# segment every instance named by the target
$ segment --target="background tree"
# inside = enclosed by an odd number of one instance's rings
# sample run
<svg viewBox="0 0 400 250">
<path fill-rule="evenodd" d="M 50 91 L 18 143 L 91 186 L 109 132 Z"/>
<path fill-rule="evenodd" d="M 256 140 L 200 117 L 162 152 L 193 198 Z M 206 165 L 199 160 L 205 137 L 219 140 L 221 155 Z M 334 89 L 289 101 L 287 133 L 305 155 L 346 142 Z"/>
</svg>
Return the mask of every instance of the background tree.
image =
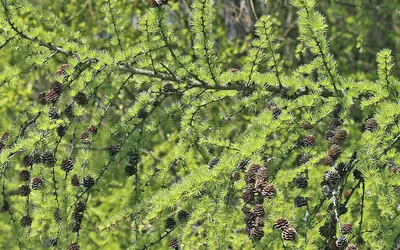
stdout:
<svg viewBox="0 0 400 250">
<path fill-rule="evenodd" d="M 398 76 L 400 42 L 399 5 L 396 1 L 315 1 L 311 0 L 271 1 L 154 0 L 148 1 L 111 0 L 99 1 L 39 1 L 1 0 L 0 79 L 1 111 L 0 174 L 1 191 L 0 244 L 5 249 L 35 249 L 47 247 L 61 249 L 207 249 L 398 249 L 400 236 L 399 201 L 399 142 L 400 136 L 398 95 L 400 90 Z"/>
</svg>

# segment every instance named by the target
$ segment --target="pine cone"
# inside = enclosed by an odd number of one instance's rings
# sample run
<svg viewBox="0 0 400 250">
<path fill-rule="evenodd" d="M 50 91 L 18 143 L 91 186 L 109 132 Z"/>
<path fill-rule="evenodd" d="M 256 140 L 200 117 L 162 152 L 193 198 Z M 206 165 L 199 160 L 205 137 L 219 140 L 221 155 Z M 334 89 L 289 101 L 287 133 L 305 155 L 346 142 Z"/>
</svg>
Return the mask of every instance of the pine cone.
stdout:
<svg viewBox="0 0 400 250">
<path fill-rule="evenodd" d="M 253 227 L 250 229 L 249 236 L 252 240 L 257 241 L 261 240 L 264 235 L 264 232 L 262 227 L 255 226 L 257 227 Z"/>
<path fill-rule="evenodd" d="M 346 223 L 342 225 L 341 229 L 341 233 L 344 234 L 351 234 L 352 232 L 352 224 L 350 223 Z"/>
<path fill-rule="evenodd" d="M 219 161 L 219 158 L 214 157 L 208 164 L 209 168 L 212 169 L 217 165 L 218 165 Z"/>
<path fill-rule="evenodd" d="M 75 204 L 75 208 L 74 211 L 76 212 L 83 213 L 87 208 L 85 203 L 81 201 L 79 201 L 79 202 Z"/>
<path fill-rule="evenodd" d="M 51 165 L 55 163 L 56 161 L 55 157 L 52 151 L 45 151 L 47 152 L 43 152 L 40 156 L 41 161 L 46 164 L 49 165 Z"/>
<path fill-rule="evenodd" d="M 44 247 L 56 247 L 58 244 L 58 240 L 55 238 L 49 238 L 51 239 L 47 239 L 44 243 Z"/>
<path fill-rule="evenodd" d="M 250 226 L 254 224 L 256 217 L 254 213 L 252 212 L 248 212 L 250 213 L 245 214 L 245 224 L 248 226 Z"/>
<path fill-rule="evenodd" d="M 81 227 L 81 221 L 75 221 L 72 225 L 72 232 L 75 232 L 76 233 L 80 231 Z"/>
<path fill-rule="evenodd" d="M 297 232 L 296 231 L 294 228 L 289 226 L 284 229 L 283 228 L 282 235 L 283 240 L 290 241 L 295 241 Z"/>
<path fill-rule="evenodd" d="M 74 165 L 72 159 L 64 159 L 61 164 L 61 169 L 66 172 L 68 173 L 68 172 L 72 170 Z"/>
<path fill-rule="evenodd" d="M 175 250 L 179 250 L 179 244 L 178 240 L 174 238 L 175 239 L 171 239 L 169 243 L 169 247 Z"/>
<path fill-rule="evenodd" d="M 325 222 L 324 225 L 319 228 L 319 233 L 322 237 L 326 238 L 330 238 L 334 237 L 336 232 L 335 233 L 335 225 L 331 226 L 329 222 Z"/>
<path fill-rule="evenodd" d="M 175 89 L 173 84 L 169 83 L 168 83 L 164 85 L 163 89 L 164 93 L 167 93 L 165 94 L 176 92 L 176 89 Z"/>
<path fill-rule="evenodd" d="M 21 172 L 20 170 L 20 180 L 23 181 L 28 181 L 30 178 L 30 172 L 26 170 L 22 170 Z"/>
<path fill-rule="evenodd" d="M 58 223 L 62 221 L 61 213 L 59 208 L 56 208 L 54 211 L 53 216 L 56 223 Z"/>
<path fill-rule="evenodd" d="M 65 108 L 63 112 L 67 118 L 71 120 L 75 118 L 74 109 L 72 104 L 70 105 L 69 105 Z"/>
<path fill-rule="evenodd" d="M 57 134 L 59 137 L 63 137 L 67 131 L 67 127 L 62 125 L 61 125 L 57 127 L 56 132 L 57 130 Z"/>
<path fill-rule="evenodd" d="M 247 158 L 242 160 L 238 163 L 237 168 L 237 169 L 241 171 L 245 171 L 247 167 L 250 163 L 250 159 Z"/>
<path fill-rule="evenodd" d="M 256 191 L 261 192 L 261 191 L 264 187 L 265 186 L 265 182 L 264 179 L 261 179 L 257 178 L 255 182 L 254 186 L 256 190 Z"/>
<path fill-rule="evenodd" d="M 62 95 L 61 94 L 63 90 L 63 86 L 60 82 L 56 81 L 51 84 L 51 89 L 55 91 L 58 95 Z"/>
<path fill-rule="evenodd" d="M 281 114 L 282 114 L 282 110 L 278 107 L 277 106 L 273 106 L 271 109 L 273 114 L 273 118 L 276 119 L 278 119 Z"/>
<path fill-rule="evenodd" d="M 48 113 L 49 117 L 49 118 L 54 119 L 58 119 L 60 117 L 59 110 L 55 107 L 54 106 L 50 108 Z"/>
<path fill-rule="evenodd" d="M 64 70 L 68 68 L 70 66 L 68 64 L 64 64 L 59 68 L 64 71 Z"/>
<path fill-rule="evenodd" d="M 129 164 L 134 165 L 134 166 L 138 164 L 140 160 L 140 155 L 136 152 L 131 152 L 129 156 Z"/>
<path fill-rule="evenodd" d="M 327 185 L 322 185 L 321 189 L 322 191 L 322 195 L 323 193 L 324 197 L 328 198 L 332 196 L 332 189 Z"/>
<path fill-rule="evenodd" d="M 136 114 L 137 118 L 142 119 L 146 118 L 148 114 L 146 110 L 144 109 L 140 109 L 137 114 L 137 116 Z"/>
<path fill-rule="evenodd" d="M 36 177 L 31 180 L 31 185 L 33 190 L 38 190 L 42 188 L 43 182 L 41 178 L 40 177 Z"/>
<path fill-rule="evenodd" d="M 46 103 L 53 103 L 53 104 L 57 102 L 59 99 L 60 95 L 58 94 L 57 93 L 54 89 L 51 89 L 50 91 L 46 93 L 46 98 L 45 96 Z"/>
<path fill-rule="evenodd" d="M 107 149 L 107 150 L 111 157 L 115 157 L 121 150 L 121 147 L 118 145 L 110 145 Z"/>
<path fill-rule="evenodd" d="M 300 207 L 306 206 L 308 202 L 307 199 L 308 198 L 306 198 L 302 196 L 296 196 L 294 202 L 295 206 Z"/>
<path fill-rule="evenodd" d="M 29 155 L 25 155 L 23 158 L 23 164 L 27 167 L 32 166 L 35 162 L 35 160 L 33 156 Z"/>
<path fill-rule="evenodd" d="M 69 243 L 68 247 L 67 245 L 67 250 L 80 250 L 80 248 L 78 244 L 79 243 Z"/>
<path fill-rule="evenodd" d="M 346 140 L 347 136 L 347 131 L 343 129 L 339 130 L 338 130 L 334 132 L 333 140 L 336 142 L 342 142 Z"/>
<path fill-rule="evenodd" d="M 80 186 L 80 182 L 78 177 L 75 173 L 71 178 L 71 185 L 76 186 Z"/>
<path fill-rule="evenodd" d="M 266 167 L 262 167 L 260 168 L 259 168 L 256 174 L 256 180 L 258 179 L 267 180 L 268 178 L 268 169 Z"/>
<path fill-rule="evenodd" d="M 262 227 L 264 226 L 264 217 L 256 217 L 253 223 L 253 226 L 257 226 Z"/>
<path fill-rule="evenodd" d="M 303 154 L 298 160 L 298 162 L 299 166 L 303 165 L 311 159 L 311 155 L 309 154 Z"/>
<path fill-rule="evenodd" d="M 3 133 L 3 135 L 1 137 L 0 141 L 5 142 L 9 139 L 9 134 L 10 133 L 7 132 Z"/>
<path fill-rule="evenodd" d="M 84 93 L 80 92 L 78 92 L 77 95 L 75 95 L 73 99 L 74 99 L 75 102 L 82 106 L 86 105 L 88 103 L 88 99 Z"/>
<path fill-rule="evenodd" d="M 302 127 L 304 128 L 302 129 L 309 130 L 313 129 L 313 125 L 311 123 L 307 122 L 303 122 Z"/>
<path fill-rule="evenodd" d="M 254 207 L 254 214 L 258 217 L 264 217 L 265 213 L 265 212 L 264 208 L 262 204 L 256 204 Z"/>
<path fill-rule="evenodd" d="M 305 177 L 300 175 L 295 178 L 295 183 L 296 187 L 300 189 L 304 189 L 308 187 L 308 179 Z"/>
<path fill-rule="evenodd" d="M 189 216 L 189 213 L 184 210 L 180 210 L 177 215 L 178 221 L 181 222 L 187 220 Z"/>
<path fill-rule="evenodd" d="M 26 215 L 22 217 L 20 221 L 20 225 L 23 227 L 30 227 L 32 223 L 32 218 L 30 216 Z"/>
<path fill-rule="evenodd" d="M 257 164 L 252 164 L 254 165 L 251 165 L 249 169 L 245 174 L 244 178 L 247 184 L 250 184 L 255 182 L 256 175 L 258 171 L 260 168 L 261 167 Z"/>
<path fill-rule="evenodd" d="M 80 139 L 82 144 L 89 144 L 91 142 L 90 137 L 90 133 L 87 131 L 85 131 L 81 134 Z"/>
<path fill-rule="evenodd" d="M 73 213 L 73 217 L 74 221 L 76 224 L 80 224 L 83 219 L 84 215 L 83 216 L 83 212 L 77 211 L 76 212 L 76 208 Z"/>
<path fill-rule="evenodd" d="M 92 126 L 88 127 L 87 131 L 92 134 L 96 134 L 97 132 L 97 127 L 94 125 L 90 125 Z"/>
<path fill-rule="evenodd" d="M 274 224 L 273 227 L 274 230 L 280 229 L 278 230 L 283 230 L 291 226 L 290 225 L 290 224 L 286 218 L 282 217 L 281 217 L 279 218 L 278 219 Z"/>
<path fill-rule="evenodd" d="M 47 104 L 46 97 L 46 93 L 42 92 L 44 93 L 40 93 L 37 98 L 37 102 L 40 104 L 44 105 Z"/>
<path fill-rule="evenodd" d="M 315 137 L 312 135 L 307 135 L 309 136 L 305 136 L 303 139 L 303 145 L 307 147 L 311 147 L 315 145 L 316 144 Z"/>
<path fill-rule="evenodd" d="M 338 164 L 336 168 L 338 172 L 341 177 L 345 176 L 345 175 L 349 170 L 349 166 L 345 163 L 342 162 Z"/>
<path fill-rule="evenodd" d="M 253 187 L 249 185 L 245 187 L 242 195 L 242 198 L 245 203 L 249 203 L 253 201 L 254 199 L 254 195 L 255 191 L 254 187 Z"/>
<path fill-rule="evenodd" d="M 272 199 L 276 194 L 276 190 L 273 184 L 269 184 L 264 186 L 261 192 L 262 196 L 267 197 L 265 198 Z"/>
<path fill-rule="evenodd" d="M 60 76 L 64 74 L 66 72 L 60 69 L 59 69 L 55 71 L 57 72 L 54 73 L 55 76 Z"/>
<path fill-rule="evenodd" d="M 370 118 L 366 120 L 364 124 L 364 131 L 371 131 L 371 132 L 375 131 L 378 127 L 378 123 L 376 119 L 374 118 Z"/>
<path fill-rule="evenodd" d="M 332 166 L 333 164 L 333 159 L 328 155 L 324 157 L 321 162 L 326 166 Z"/>
<path fill-rule="evenodd" d="M 341 152 L 341 150 L 339 146 L 340 145 L 334 144 L 330 146 L 328 150 L 328 155 L 334 160 L 338 158 Z"/>
<path fill-rule="evenodd" d="M 175 219 L 174 219 L 170 217 L 166 219 L 165 222 L 165 229 L 168 231 L 172 230 L 176 227 L 176 223 Z"/>
<path fill-rule="evenodd" d="M 348 246 L 348 241 L 346 237 L 347 236 L 341 235 L 336 241 L 336 243 L 335 241 L 337 247 L 340 248 L 344 248 Z"/>
<path fill-rule="evenodd" d="M 0 213 L 5 213 L 9 211 L 9 207 L 7 203 L 5 202 L 0 208 Z"/>
<path fill-rule="evenodd" d="M 358 250 L 358 247 L 355 245 L 350 245 L 345 249 L 348 250 Z"/>
<path fill-rule="evenodd" d="M 83 186 L 87 188 L 88 188 L 92 187 L 95 183 L 95 179 L 93 177 L 89 176 L 88 176 L 84 178 L 83 179 Z"/>
<path fill-rule="evenodd" d="M 336 183 L 340 178 L 340 176 L 338 172 L 339 171 L 333 170 L 327 170 L 326 172 L 325 170 L 323 177 L 324 181 L 330 185 L 332 185 Z"/>
<path fill-rule="evenodd" d="M 24 185 L 20 186 L 18 190 L 18 194 L 22 196 L 27 196 L 29 195 L 31 190 L 29 186 L 27 185 Z"/>
<path fill-rule="evenodd" d="M 127 176 L 131 176 L 136 174 L 137 172 L 137 167 L 136 165 L 132 165 L 128 164 L 125 168 L 124 170 Z"/>
<path fill-rule="evenodd" d="M 168 0 L 148 0 L 148 1 L 152 8 L 153 7 L 160 7 L 164 5 L 168 4 Z"/>
</svg>

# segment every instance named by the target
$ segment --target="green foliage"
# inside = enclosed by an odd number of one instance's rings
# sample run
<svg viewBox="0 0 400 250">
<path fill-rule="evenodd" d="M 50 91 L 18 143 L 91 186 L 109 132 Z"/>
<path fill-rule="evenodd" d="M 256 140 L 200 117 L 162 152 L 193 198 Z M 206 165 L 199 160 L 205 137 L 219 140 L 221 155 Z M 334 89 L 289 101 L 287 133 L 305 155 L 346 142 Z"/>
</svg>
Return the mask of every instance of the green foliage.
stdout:
<svg viewBox="0 0 400 250">
<path fill-rule="evenodd" d="M 390 1 L 376 3 L 333 1 L 296 0 L 288 4 L 284 1 L 214 1 L 210 0 L 154 1 L 107 0 L 101 1 L 41 1 L 1 0 L 0 75 L 0 132 L 4 134 L 0 141 L 0 234 L 0 246 L 5 249 L 72 249 L 75 242 L 83 249 L 208 249 L 339 249 L 345 223 L 353 225 L 346 241 L 360 249 L 398 249 L 400 242 L 400 180 L 399 71 L 395 69 L 399 62 L 399 6 Z M 280 217 L 286 218 L 288 225 L 276 223 Z"/>
</svg>

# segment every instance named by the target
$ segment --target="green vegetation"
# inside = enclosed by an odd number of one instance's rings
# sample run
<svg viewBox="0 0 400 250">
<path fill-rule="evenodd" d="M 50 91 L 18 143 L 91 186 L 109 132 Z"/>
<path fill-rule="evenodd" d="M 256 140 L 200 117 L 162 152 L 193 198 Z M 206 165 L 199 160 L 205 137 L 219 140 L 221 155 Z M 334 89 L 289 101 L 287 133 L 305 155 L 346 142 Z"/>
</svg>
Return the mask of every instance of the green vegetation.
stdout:
<svg viewBox="0 0 400 250">
<path fill-rule="evenodd" d="M 278 1 L 266 0 L 159 0 L 43 1 L 1 0 L 0 21 L 0 165 L 0 249 L 7 249 L 303 249 L 400 249 L 400 103 L 400 72 L 395 65 L 400 65 L 400 3 L 392 0 L 321 1 L 309 0 Z"/>
</svg>

